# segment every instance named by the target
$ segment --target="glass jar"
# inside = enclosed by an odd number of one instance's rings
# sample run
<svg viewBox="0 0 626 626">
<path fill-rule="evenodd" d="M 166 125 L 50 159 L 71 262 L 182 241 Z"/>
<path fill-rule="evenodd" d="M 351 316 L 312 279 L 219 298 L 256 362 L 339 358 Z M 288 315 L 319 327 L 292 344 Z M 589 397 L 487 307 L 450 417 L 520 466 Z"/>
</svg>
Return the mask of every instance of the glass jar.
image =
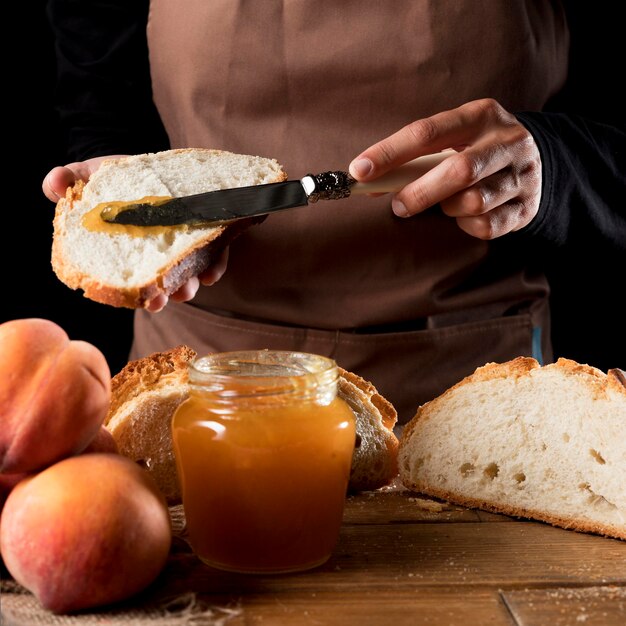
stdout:
<svg viewBox="0 0 626 626">
<path fill-rule="evenodd" d="M 338 539 L 355 441 L 355 420 L 353 412 L 337 394 L 338 369 L 335 362 L 328 358 L 306 353 L 261 350 L 213 354 L 195 360 L 190 367 L 190 396 L 176 411 L 172 424 L 174 448 L 190 542 L 197 556 L 207 564 L 225 570 L 250 573 L 299 571 L 320 565 L 328 559 Z"/>
</svg>

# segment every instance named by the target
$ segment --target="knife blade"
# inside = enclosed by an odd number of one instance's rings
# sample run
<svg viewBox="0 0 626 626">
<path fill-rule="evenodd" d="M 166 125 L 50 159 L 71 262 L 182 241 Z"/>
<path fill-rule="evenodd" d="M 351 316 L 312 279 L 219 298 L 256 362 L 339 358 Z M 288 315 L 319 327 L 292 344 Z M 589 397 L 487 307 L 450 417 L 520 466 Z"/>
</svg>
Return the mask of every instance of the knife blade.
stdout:
<svg viewBox="0 0 626 626">
<path fill-rule="evenodd" d="M 217 190 L 183 197 L 178 197 L 155 203 L 138 201 L 125 203 L 116 202 L 103 207 L 100 213 L 101 219 L 107 222 L 138 226 L 161 226 L 211 224 L 264 215 L 292 208 L 307 206 L 320 200 L 341 199 L 353 194 L 396 192 L 452 155 L 455 151 L 447 151 L 417 158 L 371 182 L 358 183 L 344 171 L 325 172 L 320 174 L 309 174 L 299 180 L 290 180 L 281 182 Z"/>
</svg>

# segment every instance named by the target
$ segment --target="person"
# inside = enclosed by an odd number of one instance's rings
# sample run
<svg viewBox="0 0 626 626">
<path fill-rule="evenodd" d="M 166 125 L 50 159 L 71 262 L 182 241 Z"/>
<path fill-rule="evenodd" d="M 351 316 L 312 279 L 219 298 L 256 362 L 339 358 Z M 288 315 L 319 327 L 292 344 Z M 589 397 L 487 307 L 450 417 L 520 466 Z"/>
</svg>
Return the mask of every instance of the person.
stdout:
<svg viewBox="0 0 626 626">
<path fill-rule="evenodd" d="M 129 154 L 171 147 L 209 147 L 278 158 L 291 178 L 347 166 L 358 180 L 370 180 L 414 157 L 451 148 L 458 152 L 392 197 L 352 198 L 306 210 L 276 214 L 238 238 L 219 262 L 168 299 L 160 297 L 136 313 L 131 359 L 184 342 L 201 352 L 264 348 L 293 349 L 323 354 L 372 382 L 396 407 L 402 422 L 410 418 L 417 407 L 486 362 L 532 354 L 542 363 L 552 360 L 548 283 L 537 252 L 597 240 L 600 247 L 624 253 L 625 216 L 615 199 L 624 195 L 624 129 L 565 114 L 541 111 L 563 90 L 568 72 L 569 31 L 564 7 L 558 2 L 443 1 L 407 0 L 397 4 L 358 0 L 294 3 L 166 2 L 128 3 L 118 0 L 90 3 L 50 0 L 49 15 L 57 39 L 60 113 L 68 129 L 72 164 L 51 170 L 43 182 L 45 193 L 55 201 L 76 178 L 88 178 L 106 155 Z"/>
</svg>

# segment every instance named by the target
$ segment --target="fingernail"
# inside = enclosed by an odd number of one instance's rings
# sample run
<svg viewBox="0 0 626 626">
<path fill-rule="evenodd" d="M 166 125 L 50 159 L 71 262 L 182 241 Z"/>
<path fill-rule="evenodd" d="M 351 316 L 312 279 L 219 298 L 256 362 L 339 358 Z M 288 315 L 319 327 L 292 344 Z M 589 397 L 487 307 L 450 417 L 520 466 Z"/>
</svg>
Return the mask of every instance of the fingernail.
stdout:
<svg viewBox="0 0 626 626">
<path fill-rule="evenodd" d="M 211 274 L 200 279 L 200 283 L 202 286 L 209 287 L 213 285 L 217 280 L 216 276 L 213 274 Z"/>
<path fill-rule="evenodd" d="M 158 313 L 164 309 L 168 302 L 169 298 L 163 295 L 157 295 L 154 299 L 150 301 L 145 304 L 145 309 L 151 313 L 154 314 Z"/>
<path fill-rule="evenodd" d="M 372 171 L 373 167 L 373 163 L 368 159 L 364 158 L 362 159 L 358 159 L 352 162 L 350 166 L 350 171 L 355 175 L 359 177 L 365 177 Z"/>
<path fill-rule="evenodd" d="M 394 199 L 391 204 L 394 214 L 400 217 L 408 217 L 409 215 L 408 211 L 405 206 L 400 200 Z"/>
<path fill-rule="evenodd" d="M 56 198 L 58 200 L 60 199 L 60 195 L 51 187 L 49 179 L 50 177 L 50 173 L 48 173 L 45 178 L 43 184 Z"/>
</svg>

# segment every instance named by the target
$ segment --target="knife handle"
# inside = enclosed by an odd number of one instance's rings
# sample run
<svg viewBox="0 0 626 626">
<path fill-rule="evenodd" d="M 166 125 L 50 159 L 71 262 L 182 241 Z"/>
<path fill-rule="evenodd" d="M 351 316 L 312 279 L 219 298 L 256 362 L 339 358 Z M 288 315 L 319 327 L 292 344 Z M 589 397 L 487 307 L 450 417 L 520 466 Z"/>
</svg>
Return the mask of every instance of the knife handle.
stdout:
<svg viewBox="0 0 626 626">
<path fill-rule="evenodd" d="M 357 182 L 351 186 L 351 194 L 384 193 L 400 191 L 403 187 L 417 179 L 452 155 L 457 153 L 451 149 L 443 152 L 422 156 L 410 161 L 395 169 L 390 171 L 376 179 L 368 182 Z"/>
</svg>

